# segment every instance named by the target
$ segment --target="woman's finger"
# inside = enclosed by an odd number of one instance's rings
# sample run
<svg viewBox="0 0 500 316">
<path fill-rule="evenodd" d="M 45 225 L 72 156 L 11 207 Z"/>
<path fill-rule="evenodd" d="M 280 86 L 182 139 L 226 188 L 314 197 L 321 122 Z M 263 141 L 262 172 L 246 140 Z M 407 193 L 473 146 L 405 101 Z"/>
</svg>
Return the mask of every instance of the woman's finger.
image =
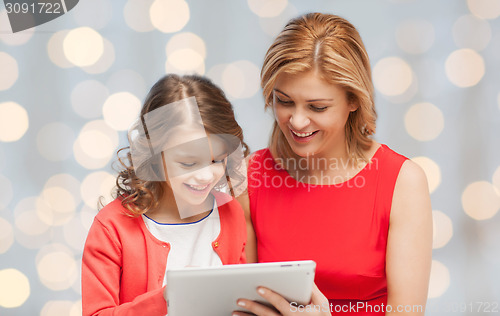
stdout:
<svg viewBox="0 0 500 316">
<path fill-rule="evenodd" d="M 256 315 L 263 316 L 280 316 L 280 314 L 268 307 L 264 305 L 257 302 L 245 299 L 238 299 L 237 304 L 239 306 L 251 312 Z M 232 316 L 240 316 L 249 315 L 249 314 L 242 312 L 233 312 Z"/>
</svg>

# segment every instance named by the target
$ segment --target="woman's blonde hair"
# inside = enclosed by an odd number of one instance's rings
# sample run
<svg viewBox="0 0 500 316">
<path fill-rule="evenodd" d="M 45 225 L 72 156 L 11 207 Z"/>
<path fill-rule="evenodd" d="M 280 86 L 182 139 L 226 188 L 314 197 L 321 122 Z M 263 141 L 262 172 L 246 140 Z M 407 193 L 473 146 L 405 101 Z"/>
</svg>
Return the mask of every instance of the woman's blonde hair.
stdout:
<svg viewBox="0 0 500 316">
<path fill-rule="evenodd" d="M 377 116 L 374 105 L 374 92 L 368 55 L 358 32 L 354 26 L 346 20 L 336 15 L 317 13 L 310 13 L 291 20 L 277 37 L 267 52 L 261 72 L 261 84 L 267 108 L 273 103 L 273 89 L 279 75 L 283 73 L 296 74 L 314 70 L 319 72 L 325 81 L 341 86 L 346 91 L 348 100 L 357 106 L 357 110 L 350 113 L 345 127 L 346 143 L 348 153 L 357 159 L 368 160 L 363 155 L 363 151 L 369 148 L 373 142 L 370 136 L 375 132 Z M 280 159 L 298 158 L 289 145 L 283 133 L 275 120 L 269 146 L 273 157 Z"/>
<path fill-rule="evenodd" d="M 195 75 L 180 76 L 173 74 L 169 74 L 160 79 L 151 89 L 144 103 L 140 113 L 141 121 L 149 113 L 166 105 L 190 97 L 195 97 L 205 131 L 209 134 L 217 134 L 227 143 L 228 147 L 235 147 L 234 140 L 239 140 L 245 157 L 249 154 L 249 148 L 244 141 L 242 129 L 235 120 L 232 106 L 225 96 L 224 92 L 207 78 Z M 115 196 L 120 199 L 123 206 L 129 211 L 131 216 L 136 216 L 144 213 L 153 208 L 157 207 L 159 201 L 164 193 L 164 181 L 155 181 L 141 178 L 137 174 L 129 147 L 124 147 L 117 152 L 119 162 L 121 167 L 116 182 Z M 179 125 L 183 124 L 188 119 L 189 114 L 183 111 L 184 107 L 177 108 L 173 107 L 168 115 L 177 115 L 176 119 L 170 119 L 169 122 L 175 122 Z M 238 165 L 241 161 L 235 156 L 229 156 L 225 170 L 235 170 L 234 165 Z M 146 173 L 153 175 L 159 173 L 154 162 Z M 246 175 L 240 175 L 235 172 L 230 176 L 243 183 Z M 142 138 L 150 138 L 152 131 L 146 130 Z M 160 157 L 151 156 L 151 161 L 158 161 Z M 119 157 L 122 151 L 126 152 L 125 157 Z M 225 135 L 233 136 L 232 138 L 222 137 Z M 226 172 L 226 180 L 229 181 L 229 176 Z M 176 127 L 172 125 L 170 129 Z"/>
</svg>

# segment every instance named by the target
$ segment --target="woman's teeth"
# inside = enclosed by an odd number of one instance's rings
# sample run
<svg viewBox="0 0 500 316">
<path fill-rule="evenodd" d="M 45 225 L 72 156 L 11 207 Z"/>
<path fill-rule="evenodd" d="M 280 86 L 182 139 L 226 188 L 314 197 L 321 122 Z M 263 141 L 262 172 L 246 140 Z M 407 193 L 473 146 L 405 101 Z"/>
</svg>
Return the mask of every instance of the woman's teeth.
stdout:
<svg viewBox="0 0 500 316">
<path fill-rule="evenodd" d="M 292 133 L 299 137 L 306 137 L 311 136 L 314 132 L 303 133 L 299 133 L 292 130 Z"/>
</svg>

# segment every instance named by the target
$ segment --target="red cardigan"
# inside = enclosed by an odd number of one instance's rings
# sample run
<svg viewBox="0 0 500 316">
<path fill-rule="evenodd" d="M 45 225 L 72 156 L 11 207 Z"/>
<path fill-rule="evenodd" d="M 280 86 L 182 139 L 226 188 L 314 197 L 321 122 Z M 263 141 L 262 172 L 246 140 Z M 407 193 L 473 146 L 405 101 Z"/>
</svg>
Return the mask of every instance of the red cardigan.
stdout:
<svg viewBox="0 0 500 316">
<path fill-rule="evenodd" d="M 126 215 L 128 211 L 122 206 L 120 200 L 116 199 L 101 210 L 96 216 L 87 236 L 82 261 L 82 295 L 83 315 L 146 315 L 150 316 L 159 315 L 163 316 L 167 314 L 167 307 L 163 295 L 163 282 L 170 245 L 155 238 L 146 227 L 141 216 L 131 217 Z M 213 249 L 219 256 L 223 264 L 237 264 L 246 262 L 244 248 L 246 241 L 246 226 L 243 210 L 237 201 L 224 194 L 217 194 L 216 198 L 220 217 L 221 229 L 218 238 L 212 242 Z M 230 201 L 224 204 L 219 202 L 228 201 L 229 197 Z"/>
</svg>

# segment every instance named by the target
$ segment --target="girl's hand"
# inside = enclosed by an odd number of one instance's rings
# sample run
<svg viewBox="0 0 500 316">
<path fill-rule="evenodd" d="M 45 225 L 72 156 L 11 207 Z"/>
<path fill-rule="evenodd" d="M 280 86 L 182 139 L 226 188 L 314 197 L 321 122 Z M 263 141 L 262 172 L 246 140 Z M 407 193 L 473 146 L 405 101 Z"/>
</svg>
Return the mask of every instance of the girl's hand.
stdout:
<svg viewBox="0 0 500 316">
<path fill-rule="evenodd" d="M 263 316 L 296 315 L 297 311 L 300 315 L 321 316 L 331 315 L 328 300 L 319 290 L 315 284 L 313 286 L 311 302 L 309 305 L 303 306 L 292 304 L 285 299 L 280 295 L 266 288 L 259 287 L 257 291 L 260 296 L 261 296 L 274 306 L 276 310 L 270 308 L 257 302 L 245 299 L 238 299 L 237 304 L 243 308 L 256 315 Z M 242 312 L 233 312 L 232 316 L 247 316 L 251 314 Z"/>
</svg>

